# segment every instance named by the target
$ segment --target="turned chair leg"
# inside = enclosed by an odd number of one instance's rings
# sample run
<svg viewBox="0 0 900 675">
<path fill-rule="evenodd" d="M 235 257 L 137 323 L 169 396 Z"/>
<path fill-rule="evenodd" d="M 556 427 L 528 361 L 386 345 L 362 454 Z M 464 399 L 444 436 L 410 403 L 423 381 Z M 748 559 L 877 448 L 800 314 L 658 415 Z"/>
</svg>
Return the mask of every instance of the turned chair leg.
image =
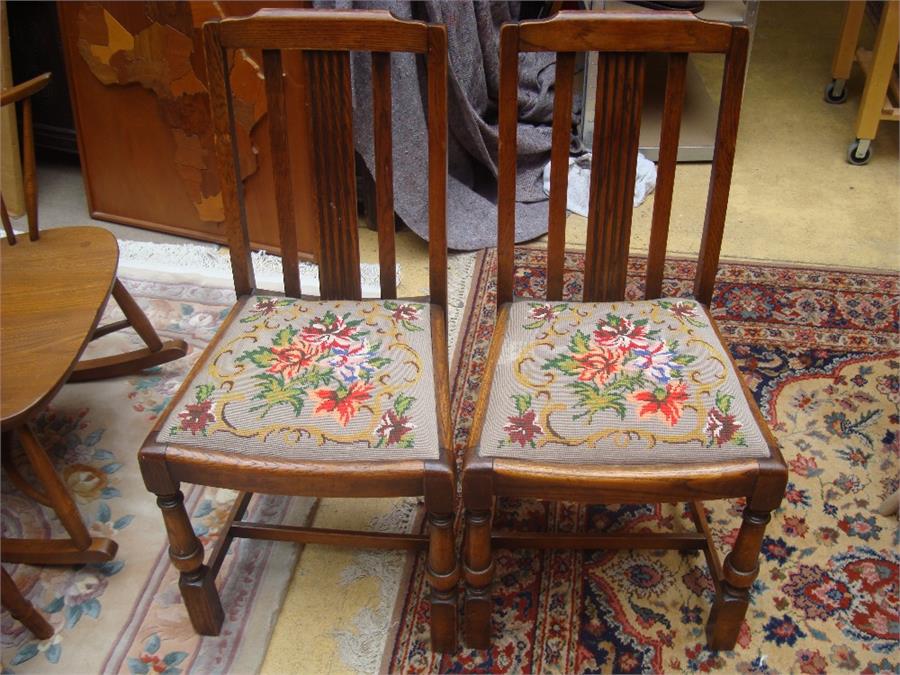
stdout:
<svg viewBox="0 0 900 675">
<path fill-rule="evenodd" d="M 0 586 L 0 598 L 2 598 L 2 606 L 7 609 L 13 617 L 19 621 L 39 639 L 44 640 L 53 636 L 54 632 L 53 628 L 46 620 L 23 595 L 5 569 L 0 568 L 2 575 L 2 586 Z"/>
<path fill-rule="evenodd" d="M 753 510 L 749 506 L 744 510 L 742 524 L 736 541 L 732 550 L 725 559 L 723 565 L 723 577 L 706 627 L 707 645 L 710 650 L 732 650 L 735 645 L 741 625 L 749 605 L 750 589 L 759 571 L 759 557 L 766 526 L 770 519 L 770 512 Z"/>
<path fill-rule="evenodd" d="M 173 564 L 180 572 L 179 587 L 192 624 L 197 633 L 204 635 L 219 635 L 224 618 L 224 614 L 214 578 L 207 566 L 203 564 L 204 554 L 202 543 L 196 536 L 184 507 L 182 492 L 179 490 L 171 494 L 157 494 L 157 503 L 162 513 L 169 540 L 169 556 Z"/>
<path fill-rule="evenodd" d="M 491 622 L 492 606 L 490 589 L 494 571 L 494 564 L 491 546 L 491 510 L 482 511 L 468 509 L 466 513 L 465 552 L 464 568 L 465 580 L 465 608 L 464 612 L 465 640 L 468 647 L 478 649 L 489 649 L 491 644 Z"/>
<path fill-rule="evenodd" d="M 457 645 L 457 588 L 460 574 L 456 558 L 453 531 L 453 517 L 452 513 L 442 514 L 429 512 L 429 543 L 427 569 L 427 575 L 430 586 L 431 640 L 433 651 L 449 653 L 455 652 Z"/>
</svg>

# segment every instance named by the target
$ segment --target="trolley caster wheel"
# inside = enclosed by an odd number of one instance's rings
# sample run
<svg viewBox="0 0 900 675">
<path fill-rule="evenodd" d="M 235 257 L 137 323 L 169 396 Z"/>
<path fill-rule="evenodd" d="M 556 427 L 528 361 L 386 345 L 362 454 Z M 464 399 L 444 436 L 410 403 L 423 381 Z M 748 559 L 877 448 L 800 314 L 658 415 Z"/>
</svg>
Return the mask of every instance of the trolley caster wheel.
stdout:
<svg viewBox="0 0 900 675">
<path fill-rule="evenodd" d="M 845 80 L 834 79 L 825 87 L 824 98 L 825 102 L 832 104 L 842 104 L 847 100 L 848 94 Z"/>
<path fill-rule="evenodd" d="M 863 140 L 857 139 L 848 146 L 847 159 L 848 163 L 858 166 L 869 164 L 872 154 L 870 144 L 871 140 L 865 139 Z"/>
</svg>

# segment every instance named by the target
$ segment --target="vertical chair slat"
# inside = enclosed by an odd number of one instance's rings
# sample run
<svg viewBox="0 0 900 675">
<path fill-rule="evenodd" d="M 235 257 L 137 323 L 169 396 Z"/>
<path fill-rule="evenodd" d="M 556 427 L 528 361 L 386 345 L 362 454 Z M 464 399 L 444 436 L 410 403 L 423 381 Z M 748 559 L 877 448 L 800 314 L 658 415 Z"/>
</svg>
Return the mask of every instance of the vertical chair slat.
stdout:
<svg viewBox="0 0 900 675">
<path fill-rule="evenodd" d="M 595 114 L 595 119 L 585 268 L 584 301 L 613 301 L 624 299 L 633 203 L 633 198 L 640 127 L 640 116 L 644 82 L 645 58 L 643 54 L 625 53 L 599 54 Z"/>
<path fill-rule="evenodd" d="M 297 298 L 301 295 L 296 227 L 291 180 L 292 175 L 289 149 L 283 73 L 281 54 L 280 50 L 263 50 L 263 67 L 265 80 L 272 159 L 272 167 L 275 190 L 275 200 L 282 260 L 285 296 Z"/>
<path fill-rule="evenodd" d="M 685 81 L 687 53 L 674 53 L 669 55 L 664 107 L 662 117 L 657 175 L 647 267 L 645 299 L 661 298 L 665 256 L 670 218 L 681 122 L 685 90 Z"/>
<path fill-rule="evenodd" d="M 243 194 L 243 185 L 239 178 L 239 160 L 236 141 L 234 114 L 231 98 L 230 85 L 226 70 L 226 58 L 219 39 L 218 26 L 212 22 L 203 26 L 208 86 L 212 116 L 218 174 L 223 201 L 225 218 L 224 223 L 229 245 L 229 250 L 236 294 L 240 297 L 250 294 L 255 286 Z"/>
<path fill-rule="evenodd" d="M 312 175 L 317 208 L 320 245 L 319 277 L 321 299 L 361 299 L 355 169 L 352 134 L 352 101 L 350 74 L 349 52 L 307 51 L 304 54 L 308 86 L 310 141 L 313 145 L 312 158 Z M 327 143 L 328 151 L 316 147 L 321 143 Z"/>
<path fill-rule="evenodd" d="M 500 42 L 499 129 L 498 152 L 498 260 L 497 301 L 500 305 L 513 300 L 516 187 L 518 101 L 518 25 L 508 24 L 501 27 Z"/>
<path fill-rule="evenodd" d="M 715 146 L 706 213 L 694 290 L 694 295 L 697 300 L 707 305 L 711 303 L 718 265 L 730 188 L 747 56 L 749 32 L 745 27 L 734 27 L 725 62 L 725 73 L 723 79 Z"/>
<path fill-rule="evenodd" d="M 23 162 L 23 170 L 25 201 L 29 238 L 33 241 L 39 239 L 36 169 L 33 130 L 33 123 L 31 97 L 29 96 L 22 100 Z"/>
<path fill-rule="evenodd" d="M 447 107 L 447 36 L 445 26 L 428 25 L 427 68 L 428 131 L 429 143 L 428 154 L 429 258 L 430 297 L 432 303 L 441 307 L 446 317 L 447 307 L 447 246 L 446 223 L 447 179 L 448 160 L 447 151 L 447 130 L 448 126 Z"/>
<path fill-rule="evenodd" d="M 575 54 L 571 52 L 557 53 L 556 66 L 552 136 L 549 217 L 547 300 L 561 300 L 564 270 L 569 149 L 572 123 L 572 102 Z"/>
<path fill-rule="evenodd" d="M 375 182 L 381 297 L 393 299 L 397 296 L 396 279 L 395 231 L 393 199 L 392 144 L 391 62 L 391 54 L 387 52 L 373 52 L 371 56 L 372 60 L 372 83 L 374 126 Z"/>
</svg>

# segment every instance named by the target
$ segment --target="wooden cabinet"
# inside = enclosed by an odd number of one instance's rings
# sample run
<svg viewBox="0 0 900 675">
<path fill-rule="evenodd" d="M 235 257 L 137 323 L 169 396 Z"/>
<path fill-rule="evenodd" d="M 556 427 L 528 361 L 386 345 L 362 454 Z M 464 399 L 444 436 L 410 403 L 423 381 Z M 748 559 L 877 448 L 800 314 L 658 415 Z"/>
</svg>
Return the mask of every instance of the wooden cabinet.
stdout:
<svg viewBox="0 0 900 675">
<path fill-rule="evenodd" d="M 59 19 L 85 185 L 92 217 L 206 240 L 224 242 L 222 199 L 215 168 L 201 26 L 208 20 L 252 13 L 264 5 L 257 2 L 58 2 Z M 252 246 L 278 253 L 278 237 L 261 54 L 248 51 L 236 54 L 231 67 L 231 84 L 235 97 L 236 132 Z M 301 256 L 315 258 L 318 245 L 309 181 L 309 158 L 304 140 L 306 124 L 299 57 L 285 53 L 287 107 L 292 120 L 290 139 L 295 207 Z"/>
</svg>

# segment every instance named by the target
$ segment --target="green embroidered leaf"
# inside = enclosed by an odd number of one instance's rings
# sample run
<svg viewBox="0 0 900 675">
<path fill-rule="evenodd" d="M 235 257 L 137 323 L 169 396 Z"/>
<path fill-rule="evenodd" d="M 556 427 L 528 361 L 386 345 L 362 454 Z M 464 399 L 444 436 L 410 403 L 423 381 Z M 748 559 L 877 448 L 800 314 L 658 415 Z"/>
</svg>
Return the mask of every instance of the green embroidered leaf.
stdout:
<svg viewBox="0 0 900 675">
<path fill-rule="evenodd" d="M 517 410 L 520 415 L 524 415 L 530 408 L 532 403 L 532 399 L 530 395 L 517 394 L 512 396 Z"/>
<path fill-rule="evenodd" d="M 646 380 L 643 371 L 636 371 L 630 375 L 628 372 L 620 372 L 615 379 L 608 383 L 605 388 L 605 392 L 616 392 L 620 391 L 633 392 L 646 386 Z"/>
<path fill-rule="evenodd" d="M 334 323 L 338 318 L 331 310 L 327 310 L 321 320 L 321 322 L 326 325 Z M 349 313 L 346 315 L 345 316 L 349 315 Z"/>
<path fill-rule="evenodd" d="M 728 413 L 730 409 L 733 400 L 733 396 L 730 395 L 723 392 L 718 392 L 716 395 L 716 407 L 724 413 Z"/>
<path fill-rule="evenodd" d="M 671 360 L 675 363 L 679 365 L 689 365 L 695 361 L 696 357 L 692 355 L 686 354 L 679 354 Z M 675 351 L 673 347 L 670 351 Z"/>
<path fill-rule="evenodd" d="M 310 366 L 297 378 L 297 382 L 304 387 L 317 388 L 327 384 L 333 378 L 333 368 L 323 368 L 318 365 L 314 364 Z"/>
<path fill-rule="evenodd" d="M 579 405 L 587 410 L 572 417 L 574 420 L 586 416 L 590 424 L 595 413 L 605 410 L 613 410 L 621 419 L 625 419 L 626 409 L 624 396 L 616 391 L 610 391 L 608 387 L 602 392 L 594 383 L 578 382 L 568 384 L 579 398 Z"/>
<path fill-rule="evenodd" d="M 274 359 L 271 349 L 267 347 L 259 347 L 257 349 L 245 352 L 235 360 L 237 362 L 250 361 L 259 368 L 264 369 L 269 367 Z"/>
<path fill-rule="evenodd" d="M 733 443 L 739 446 L 743 447 L 747 447 L 747 442 L 745 437 L 743 433 L 737 433 L 733 438 Z"/>
<path fill-rule="evenodd" d="M 202 402 L 206 400 L 212 396 L 216 389 L 215 385 L 211 384 L 204 384 L 196 387 L 195 393 L 195 397 L 198 403 Z"/>
<path fill-rule="evenodd" d="M 588 352 L 590 349 L 590 338 L 579 329 L 572 338 L 570 342 L 570 351 L 576 354 L 580 354 Z"/>
<path fill-rule="evenodd" d="M 383 303 L 384 308 L 393 311 L 398 309 L 399 308 L 399 304 L 393 301 L 388 300 Z"/>
<path fill-rule="evenodd" d="M 260 374 L 253 377 L 260 382 L 260 391 L 253 396 L 253 400 L 261 400 L 265 404 L 251 408 L 251 411 L 264 410 L 260 417 L 264 417 L 273 407 L 283 404 L 290 404 L 298 417 L 303 409 L 305 391 L 298 381 L 284 382 L 281 378 L 270 374 Z"/>
<path fill-rule="evenodd" d="M 401 393 L 396 398 L 393 405 L 394 409 L 398 416 L 403 416 L 411 407 L 415 400 L 415 398 Z"/>
<path fill-rule="evenodd" d="M 425 330 L 420 326 L 416 325 L 405 319 L 401 321 L 401 323 L 405 329 L 411 332 L 415 332 Z"/>
<path fill-rule="evenodd" d="M 541 319 L 527 324 L 523 324 L 523 329 L 527 330 L 531 330 L 542 327 L 546 322 L 545 320 Z"/>
<path fill-rule="evenodd" d="M 372 357 L 367 363 L 377 370 L 391 363 L 392 359 L 385 357 Z"/>
<path fill-rule="evenodd" d="M 291 326 L 287 326 L 276 333 L 273 343 L 275 346 L 282 347 L 288 346 L 291 342 L 293 338 L 299 331 Z"/>
<path fill-rule="evenodd" d="M 561 354 L 547 361 L 542 367 L 542 369 L 547 370 L 555 368 L 568 375 L 577 375 L 579 371 L 577 363 L 572 357 L 566 354 Z"/>
</svg>

